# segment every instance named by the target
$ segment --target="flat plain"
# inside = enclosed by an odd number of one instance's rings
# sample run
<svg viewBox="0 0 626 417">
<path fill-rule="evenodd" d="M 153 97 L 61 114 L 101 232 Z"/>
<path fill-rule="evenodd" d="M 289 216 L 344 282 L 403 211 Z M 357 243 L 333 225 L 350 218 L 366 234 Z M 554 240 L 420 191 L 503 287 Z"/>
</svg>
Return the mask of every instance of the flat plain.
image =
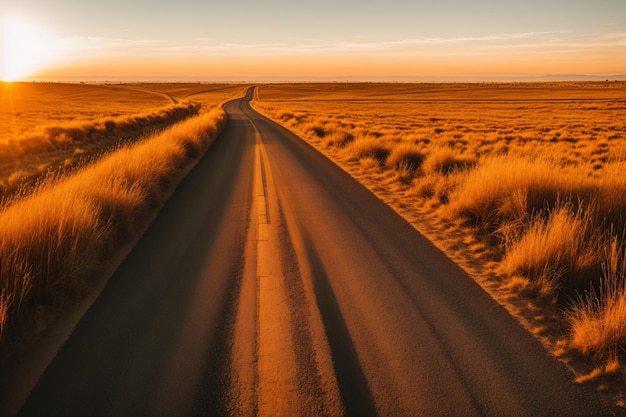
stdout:
<svg viewBox="0 0 626 417">
<path fill-rule="evenodd" d="M 626 404 L 623 389 L 614 387 L 624 378 L 623 353 L 626 346 L 626 279 L 624 229 L 626 214 L 626 124 L 626 88 L 623 82 L 594 83 L 428 84 L 331 84 L 267 85 L 259 88 L 253 107 L 307 140 L 359 180 L 465 268 L 492 296 L 508 308 L 553 354 L 574 368 L 580 382 L 592 382 L 602 389 L 615 388 L 611 395 L 621 405 Z M 589 366 L 580 366 L 580 356 L 587 359 Z"/>
</svg>

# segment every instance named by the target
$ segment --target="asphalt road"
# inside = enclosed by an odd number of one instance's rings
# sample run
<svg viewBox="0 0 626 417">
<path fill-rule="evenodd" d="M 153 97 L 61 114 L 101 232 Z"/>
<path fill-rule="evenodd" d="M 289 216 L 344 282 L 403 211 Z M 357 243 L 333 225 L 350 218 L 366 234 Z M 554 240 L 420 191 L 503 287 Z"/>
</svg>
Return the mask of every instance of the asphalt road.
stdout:
<svg viewBox="0 0 626 417">
<path fill-rule="evenodd" d="M 18 415 L 27 416 L 321 415 L 382 416 L 601 416 L 613 414 L 594 393 L 572 382 L 573 376 L 457 266 L 376 197 L 302 140 L 251 110 L 248 97 L 225 105 L 230 120 L 224 132 L 172 197 L 143 238 L 109 282 L 41 378 Z"/>
</svg>

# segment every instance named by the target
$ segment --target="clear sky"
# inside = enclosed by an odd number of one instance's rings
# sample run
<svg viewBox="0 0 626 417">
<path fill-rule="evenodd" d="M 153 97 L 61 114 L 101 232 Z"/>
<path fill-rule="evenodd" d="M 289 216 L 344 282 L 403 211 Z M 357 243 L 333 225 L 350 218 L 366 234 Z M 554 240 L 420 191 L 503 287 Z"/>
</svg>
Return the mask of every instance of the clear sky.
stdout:
<svg viewBox="0 0 626 417">
<path fill-rule="evenodd" d="M 29 54 L 39 57 L 26 76 L 56 78 L 70 77 L 95 78 L 221 78 L 237 80 L 271 77 L 279 79 L 328 77 L 339 79 L 362 77 L 366 79 L 415 77 L 516 76 L 552 74 L 626 74 L 626 0 L 436 0 L 432 1 L 370 0 L 328 0 L 306 1 L 264 0 L 174 0 L 167 2 L 143 0 L 0 0 L 0 10 L 6 28 L 16 21 L 38 35 L 20 47 L 9 29 L 4 30 L 3 58 L 5 68 Z"/>
</svg>

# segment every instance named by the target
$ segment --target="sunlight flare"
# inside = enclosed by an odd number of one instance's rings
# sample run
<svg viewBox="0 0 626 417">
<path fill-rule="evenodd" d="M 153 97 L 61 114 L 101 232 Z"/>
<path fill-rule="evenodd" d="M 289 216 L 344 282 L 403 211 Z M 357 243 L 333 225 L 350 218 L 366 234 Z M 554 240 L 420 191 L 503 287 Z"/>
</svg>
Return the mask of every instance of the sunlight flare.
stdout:
<svg viewBox="0 0 626 417">
<path fill-rule="evenodd" d="M 0 78 L 4 81 L 17 81 L 32 74 L 52 61 L 59 49 L 58 43 L 37 25 L 17 18 L 3 17 L 0 21 Z"/>
</svg>

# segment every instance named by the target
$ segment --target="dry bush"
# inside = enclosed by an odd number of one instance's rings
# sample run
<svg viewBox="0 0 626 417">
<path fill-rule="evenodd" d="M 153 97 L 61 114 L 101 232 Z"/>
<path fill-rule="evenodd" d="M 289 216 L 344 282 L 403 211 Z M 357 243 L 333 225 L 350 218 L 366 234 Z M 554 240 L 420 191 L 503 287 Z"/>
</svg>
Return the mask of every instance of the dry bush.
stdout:
<svg viewBox="0 0 626 417">
<path fill-rule="evenodd" d="M 425 155 L 421 147 L 409 142 L 401 142 L 392 147 L 391 151 L 386 161 L 386 166 L 393 169 L 398 169 L 402 168 L 412 171 L 418 170 L 422 165 L 425 159 Z"/>
<path fill-rule="evenodd" d="M 488 229 L 492 230 L 509 221 L 516 221 L 543 210 L 556 207 L 557 201 L 566 201 L 590 203 L 594 200 L 597 188 L 589 177 L 576 171 L 566 172 L 553 162 L 546 159 L 497 155 L 481 159 L 476 168 L 468 171 L 465 179 L 451 196 L 448 212 L 452 217 L 463 216 Z"/>
<path fill-rule="evenodd" d="M 434 203 L 438 206 L 446 206 L 450 200 L 450 196 L 459 186 L 463 182 L 465 173 L 462 171 L 453 171 L 446 174 L 438 172 L 424 174 L 418 178 L 414 179 L 410 192 L 410 194 L 425 201 L 429 201 L 432 205 Z"/>
<path fill-rule="evenodd" d="M 377 159 L 380 163 L 384 163 L 390 153 L 389 146 L 379 139 L 379 138 L 371 136 L 366 136 L 364 137 L 358 137 L 346 147 L 347 153 L 352 160 L 357 160 L 371 157 Z"/>
<path fill-rule="evenodd" d="M 518 225 L 508 224 L 499 229 L 504 238 L 506 251 L 501 266 L 506 273 L 512 276 L 520 275 L 531 279 L 539 283 L 543 291 L 556 295 L 561 290 L 570 291 L 587 289 L 592 281 L 599 276 L 601 260 L 599 255 L 601 237 L 594 220 L 593 210 L 586 207 L 575 210 L 572 203 L 559 203 L 555 208 L 538 212 Z"/>
<path fill-rule="evenodd" d="M 599 221 L 603 222 L 608 227 L 612 227 L 617 235 L 621 235 L 626 233 L 626 161 L 616 161 L 607 164 L 596 180 L 599 188 L 597 200 Z"/>
<path fill-rule="evenodd" d="M 13 203 L 0 211 L 0 330 L 19 320 L 19 314 L 39 304 L 57 304 L 72 298 L 72 294 L 79 293 L 88 285 L 90 277 L 97 276 L 107 258 L 124 242 L 136 235 L 143 219 L 163 203 L 169 186 L 181 180 L 190 162 L 190 156 L 194 157 L 206 150 L 225 122 L 225 114 L 220 108 L 178 124 L 166 131 L 133 145 L 129 145 L 112 152 L 97 162 L 77 171 L 74 175 L 65 176 L 46 182 L 33 192 L 21 197 L 15 197 Z"/>
<path fill-rule="evenodd" d="M 345 146 L 354 140 L 354 135 L 342 129 L 338 129 L 331 132 L 325 136 L 323 141 L 326 147 L 343 147 Z"/>
<path fill-rule="evenodd" d="M 324 138 L 327 134 L 326 127 L 324 123 L 320 121 L 316 121 L 314 122 L 308 123 L 301 125 L 301 129 L 308 134 L 311 134 L 318 138 Z"/>
<path fill-rule="evenodd" d="M 546 159 L 509 156 L 484 158 L 475 169 L 468 172 L 457 188 L 450 196 L 449 213 L 468 218 L 485 230 L 496 233 L 504 241 L 505 253 L 502 263 L 503 271 L 512 276 L 521 275 L 538 282 L 545 292 L 568 294 L 588 289 L 591 284 L 597 284 L 601 273 L 601 238 L 609 228 L 622 232 L 626 215 L 626 199 L 620 198 L 626 194 L 626 183 L 618 167 L 607 169 L 600 178 L 594 178 L 572 169 L 559 168 L 554 162 Z"/>
<path fill-rule="evenodd" d="M 295 114 L 289 111 L 278 111 L 275 115 L 275 117 L 284 121 L 288 121 L 291 119 L 295 118 Z"/>
<path fill-rule="evenodd" d="M 425 174 L 437 173 L 448 174 L 454 171 L 468 168 L 476 164 L 476 158 L 472 156 L 462 155 L 459 151 L 447 146 L 437 147 L 430 150 L 427 157 L 424 162 L 422 169 Z"/>
<path fill-rule="evenodd" d="M 617 360 L 626 349 L 626 246 L 623 239 L 619 242 L 614 236 L 607 246 L 606 255 L 606 260 L 603 266 L 603 279 L 597 288 L 592 288 L 586 293 L 578 298 L 569 312 L 568 316 L 571 327 L 571 346 L 584 354 L 590 354 L 598 360 L 609 362 Z"/>
</svg>

